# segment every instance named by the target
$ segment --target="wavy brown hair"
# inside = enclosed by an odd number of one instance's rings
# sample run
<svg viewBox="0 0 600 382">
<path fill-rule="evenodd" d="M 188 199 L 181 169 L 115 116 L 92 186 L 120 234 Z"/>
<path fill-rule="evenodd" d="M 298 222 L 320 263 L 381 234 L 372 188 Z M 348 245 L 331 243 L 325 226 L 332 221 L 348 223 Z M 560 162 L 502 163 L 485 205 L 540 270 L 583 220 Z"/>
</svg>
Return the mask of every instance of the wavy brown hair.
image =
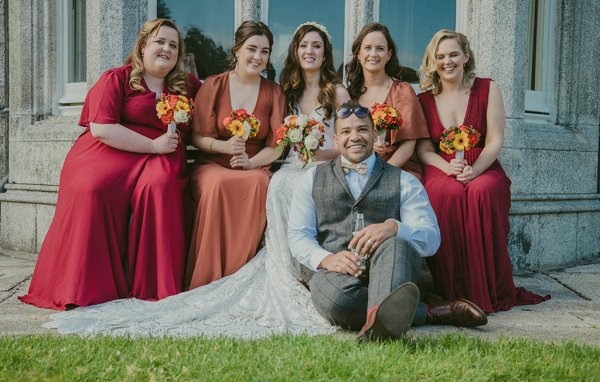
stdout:
<svg viewBox="0 0 600 382">
<path fill-rule="evenodd" d="M 269 67 L 270 59 L 270 55 L 272 51 L 273 41 L 273 35 L 267 25 L 259 21 L 244 21 L 237 29 L 234 36 L 234 43 L 230 50 L 231 56 L 229 62 L 229 66 L 230 70 L 234 70 L 237 64 L 237 60 L 236 53 L 251 36 L 263 36 L 267 37 L 269 44 L 269 60 L 267 63 L 267 68 Z"/>
<path fill-rule="evenodd" d="M 324 59 L 321 67 L 319 84 L 320 90 L 316 101 L 321 105 L 325 118 L 328 119 L 332 116 L 335 108 L 335 89 L 338 84 L 337 75 L 333 63 L 333 47 L 326 33 L 316 26 L 307 24 L 298 28 L 293 37 L 288 48 L 288 53 L 280 77 L 280 85 L 286 97 L 287 103 L 287 114 L 290 114 L 302 95 L 306 87 L 303 73 L 298 56 L 298 49 L 302 40 L 307 33 L 312 32 L 318 33 L 324 44 Z"/>
<path fill-rule="evenodd" d="M 391 78 L 402 79 L 402 69 L 397 54 L 397 47 L 387 27 L 380 23 L 375 22 L 365 25 L 353 42 L 351 50 L 352 52 L 352 60 L 345 66 L 347 77 L 346 82 L 348 91 L 352 99 L 358 99 L 366 90 L 364 83 L 364 73 L 358 57 L 363 40 L 369 33 L 376 32 L 381 32 L 384 36 L 387 42 L 388 48 L 391 53 L 391 57 L 385 66 L 385 71 Z"/>
<path fill-rule="evenodd" d="M 435 33 L 428 45 L 427 45 L 420 70 L 421 74 L 420 87 L 424 91 L 430 89 L 434 95 L 438 94 L 443 90 L 439 74 L 437 72 L 437 63 L 436 56 L 438 47 L 441 42 L 447 39 L 456 39 L 463 52 L 469 59 L 464 65 L 463 70 L 463 82 L 467 87 L 471 87 L 471 80 L 476 76 L 475 72 L 476 66 L 474 53 L 471 49 L 470 44 L 467 38 L 464 34 L 446 29 L 443 29 Z"/>
</svg>

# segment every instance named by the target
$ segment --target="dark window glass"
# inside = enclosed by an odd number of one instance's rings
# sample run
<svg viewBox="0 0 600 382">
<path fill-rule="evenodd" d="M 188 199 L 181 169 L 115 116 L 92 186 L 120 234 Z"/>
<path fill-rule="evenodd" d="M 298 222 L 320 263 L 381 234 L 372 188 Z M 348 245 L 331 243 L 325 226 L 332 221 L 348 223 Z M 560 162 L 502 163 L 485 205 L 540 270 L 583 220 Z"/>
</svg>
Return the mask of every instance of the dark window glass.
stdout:
<svg viewBox="0 0 600 382">
<path fill-rule="evenodd" d="M 86 82 L 86 76 L 86 0 L 74 0 L 70 3 L 68 22 L 69 34 L 68 45 L 68 83 Z"/>
<path fill-rule="evenodd" d="M 190 65 L 195 65 L 195 69 L 199 78 L 204 79 L 211 75 L 221 73 L 228 70 L 228 52 L 232 45 L 234 29 L 234 0 L 207 1 L 203 0 L 157 0 L 157 17 L 171 19 L 175 21 L 183 36 L 187 53 L 194 55 Z"/>
<path fill-rule="evenodd" d="M 447 29 L 456 30 L 456 0 L 405 0 L 401 1 L 393 0 L 380 0 L 379 18 L 381 23 L 387 26 L 397 46 L 399 59 L 402 66 L 407 68 L 403 80 L 413 83 L 418 83 L 416 72 L 419 68 L 427 45 L 434 34 L 441 29 Z"/>
</svg>

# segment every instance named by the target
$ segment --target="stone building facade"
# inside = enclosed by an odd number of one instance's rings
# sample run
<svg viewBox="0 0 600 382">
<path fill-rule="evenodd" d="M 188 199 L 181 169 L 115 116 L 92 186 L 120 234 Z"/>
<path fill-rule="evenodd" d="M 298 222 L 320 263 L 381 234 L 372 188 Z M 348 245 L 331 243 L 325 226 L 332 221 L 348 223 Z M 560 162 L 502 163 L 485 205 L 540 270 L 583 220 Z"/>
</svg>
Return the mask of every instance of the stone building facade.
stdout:
<svg viewBox="0 0 600 382">
<path fill-rule="evenodd" d="M 596 66 L 600 59 L 600 15 L 600 0 L 543 0 L 543 28 L 537 36 L 536 44 L 543 47 L 544 55 L 537 57 L 543 66 L 542 91 L 530 91 L 526 85 L 531 64 L 531 10 L 541 0 L 456 0 L 457 15 L 456 28 L 469 36 L 477 56 L 478 75 L 494 78 L 502 89 L 506 110 L 506 139 L 500 159 L 513 183 L 509 249 L 514 268 L 544 269 L 555 268 L 600 254 L 600 185 L 599 178 L 600 76 Z M 80 131 L 77 112 L 85 92 L 107 68 L 120 65 L 129 53 L 140 26 L 149 18 L 156 16 L 157 0 L 105 0 L 83 1 L 85 25 L 85 81 L 74 91 L 74 99 L 67 97 L 65 70 L 69 40 L 68 8 L 74 0 L 0 0 L 0 181 L 0 248 L 34 254 L 38 252 L 53 216 L 62 161 Z M 352 39 L 365 24 L 379 19 L 379 0 L 345 0 L 344 52 L 347 53 Z M 264 19 L 267 0 L 235 0 L 235 24 L 245 19 Z"/>
</svg>

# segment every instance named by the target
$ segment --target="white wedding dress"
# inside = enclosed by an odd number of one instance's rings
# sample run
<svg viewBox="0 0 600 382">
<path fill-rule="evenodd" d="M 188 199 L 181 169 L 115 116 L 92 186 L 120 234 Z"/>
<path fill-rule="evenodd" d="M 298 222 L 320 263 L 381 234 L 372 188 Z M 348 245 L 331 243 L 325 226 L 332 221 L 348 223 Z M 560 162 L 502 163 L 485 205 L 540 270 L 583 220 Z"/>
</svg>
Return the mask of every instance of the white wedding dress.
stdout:
<svg viewBox="0 0 600 382">
<path fill-rule="evenodd" d="M 276 334 L 304 334 L 313 335 L 333 333 L 337 330 L 315 310 L 309 292 L 298 280 L 303 278 L 303 268 L 292 258 L 287 242 L 287 229 L 288 211 L 296 182 L 303 169 L 303 162 L 297 158 L 297 153 L 291 149 L 283 167 L 272 176 L 267 195 L 267 228 L 265 234 L 265 245 L 251 261 L 235 273 L 207 285 L 154 302 L 132 299 L 122 299 L 51 315 L 51 321 L 43 325 L 48 328 L 54 328 L 63 334 L 129 336 L 185 337 L 199 335 L 207 337 L 225 336 L 243 338 L 258 338 Z M 324 149 L 333 147 L 333 120 L 324 121 L 318 108 L 311 116 L 326 126 Z"/>
</svg>

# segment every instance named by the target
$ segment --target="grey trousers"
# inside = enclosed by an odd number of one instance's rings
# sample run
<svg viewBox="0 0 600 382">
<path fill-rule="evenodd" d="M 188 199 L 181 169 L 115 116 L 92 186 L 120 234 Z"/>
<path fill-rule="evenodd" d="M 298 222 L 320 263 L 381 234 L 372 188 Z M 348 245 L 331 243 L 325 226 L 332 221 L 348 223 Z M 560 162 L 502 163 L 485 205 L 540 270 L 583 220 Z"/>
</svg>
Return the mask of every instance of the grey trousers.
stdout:
<svg viewBox="0 0 600 382">
<path fill-rule="evenodd" d="M 416 282 L 421 270 L 422 259 L 413 249 L 402 240 L 395 238 L 390 238 L 381 244 L 371 257 L 368 283 L 352 276 L 325 270 L 320 270 L 315 273 L 310 281 L 311 296 L 316 309 L 324 317 L 337 326 L 353 330 L 360 330 L 366 321 L 366 315 L 369 309 L 383 301 L 392 291 L 405 282 Z M 426 317 L 426 307 L 420 301 L 413 324 L 424 324 Z"/>
</svg>

